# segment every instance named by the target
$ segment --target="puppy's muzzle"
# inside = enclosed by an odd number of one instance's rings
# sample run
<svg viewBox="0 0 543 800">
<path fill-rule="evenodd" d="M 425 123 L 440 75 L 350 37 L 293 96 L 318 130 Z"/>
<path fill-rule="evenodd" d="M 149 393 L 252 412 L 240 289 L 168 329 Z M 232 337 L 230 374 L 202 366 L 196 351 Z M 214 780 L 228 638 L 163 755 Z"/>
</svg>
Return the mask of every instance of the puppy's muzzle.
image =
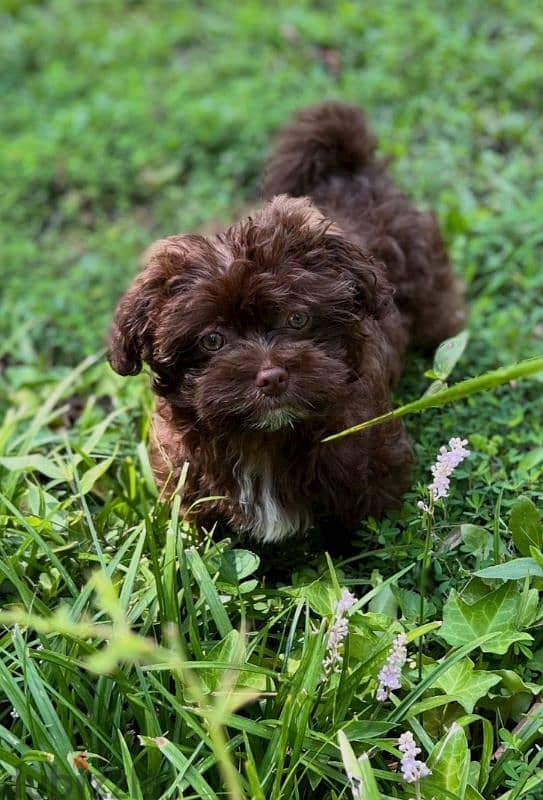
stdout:
<svg viewBox="0 0 543 800">
<path fill-rule="evenodd" d="M 269 367 L 258 370 L 255 380 L 255 384 L 260 391 L 268 397 L 278 397 L 284 393 L 288 384 L 288 374 L 287 370 L 281 367 Z"/>
</svg>

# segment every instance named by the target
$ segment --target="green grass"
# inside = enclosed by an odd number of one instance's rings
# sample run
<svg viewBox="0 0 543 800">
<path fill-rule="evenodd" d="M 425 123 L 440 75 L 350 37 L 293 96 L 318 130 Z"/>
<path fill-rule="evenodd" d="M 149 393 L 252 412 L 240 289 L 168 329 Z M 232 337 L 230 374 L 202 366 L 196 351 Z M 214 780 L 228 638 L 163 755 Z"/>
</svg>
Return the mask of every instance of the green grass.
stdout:
<svg viewBox="0 0 543 800">
<path fill-rule="evenodd" d="M 419 456 L 418 481 L 398 516 L 360 524 L 356 559 L 333 563 L 320 554 L 294 569 L 289 583 L 278 587 L 264 577 L 247 542 L 210 541 L 193 550 L 174 508 L 159 503 L 145 454 L 150 396 L 147 376 L 122 381 L 108 369 L 100 354 L 112 309 L 152 238 L 230 220 L 257 198 L 259 174 L 273 133 L 293 109 L 326 97 L 343 97 L 366 108 L 396 180 L 418 203 L 436 209 L 457 268 L 468 283 L 471 342 L 451 375 L 452 383 L 542 352 L 543 155 L 540 46 L 543 18 L 531 4 L 462 2 L 314 3 L 115 1 L 84 3 L 7 1 L 0 12 L 0 86 L 4 100 L 0 134 L 0 217 L 2 304 L 0 319 L 0 404 L 5 414 L 0 430 L 0 587 L 5 627 L 0 628 L 0 798 L 217 798 L 385 798 L 537 800 L 543 792 L 542 715 L 530 710 L 542 689 L 541 587 L 543 439 L 541 383 L 533 377 L 406 420 Z M 438 450 L 452 435 L 469 438 L 472 455 L 455 473 L 451 495 L 436 513 L 432 527 L 417 508 Z M 342 671 L 321 681 L 329 626 L 344 585 L 361 600 L 351 612 Z M 385 704 L 375 701 L 376 680 L 395 635 L 405 630 L 410 643 L 401 688 Z M 417 786 L 405 785 L 398 770 L 397 737 L 411 729 L 434 773 Z M 430 363 L 414 357 L 397 396 L 398 405 L 416 399 L 427 388 Z"/>
</svg>

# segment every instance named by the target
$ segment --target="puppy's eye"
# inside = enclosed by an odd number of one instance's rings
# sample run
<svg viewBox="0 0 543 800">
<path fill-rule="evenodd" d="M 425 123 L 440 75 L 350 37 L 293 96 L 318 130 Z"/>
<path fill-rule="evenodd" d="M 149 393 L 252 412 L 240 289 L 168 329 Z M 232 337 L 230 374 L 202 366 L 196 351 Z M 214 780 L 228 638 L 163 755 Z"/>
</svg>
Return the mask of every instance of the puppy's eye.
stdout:
<svg viewBox="0 0 543 800">
<path fill-rule="evenodd" d="M 309 320 L 309 316 L 303 312 L 293 312 L 288 316 L 287 321 L 288 326 L 295 329 L 300 330 L 304 328 L 308 324 Z"/>
<path fill-rule="evenodd" d="M 213 332 L 203 336 L 200 340 L 201 347 L 208 351 L 218 351 L 223 347 L 225 343 L 225 339 L 223 335 L 217 332 Z"/>
</svg>

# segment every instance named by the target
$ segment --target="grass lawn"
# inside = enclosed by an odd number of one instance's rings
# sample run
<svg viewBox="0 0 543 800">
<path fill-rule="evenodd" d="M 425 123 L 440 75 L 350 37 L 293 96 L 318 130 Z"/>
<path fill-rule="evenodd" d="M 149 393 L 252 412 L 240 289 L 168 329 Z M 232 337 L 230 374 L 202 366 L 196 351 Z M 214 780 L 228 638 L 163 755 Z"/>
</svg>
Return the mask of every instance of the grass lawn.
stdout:
<svg viewBox="0 0 543 800">
<path fill-rule="evenodd" d="M 4 101 L 0 126 L 2 311 L 0 323 L 0 579 L 0 798 L 163 800 L 185 798 L 325 799 L 541 800 L 543 796 L 543 712 L 537 701 L 543 688 L 543 522 L 543 408 L 537 376 L 405 420 L 418 450 L 418 480 L 398 516 L 362 522 L 355 541 L 360 555 L 346 564 L 317 554 L 279 586 L 266 579 L 248 542 L 210 541 L 195 549 L 176 508 L 159 503 L 146 456 L 150 396 L 148 375 L 122 381 L 104 364 L 102 348 L 113 306 L 137 268 L 140 253 L 154 238 L 229 221 L 258 197 L 258 178 L 273 133 L 293 110 L 328 96 L 347 99 L 366 109 L 397 181 L 416 202 L 436 209 L 457 268 L 468 285 L 471 337 L 449 380 L 454 382 L 543 352 L 543 156 L 541 56 L 543 17 L 536 5 L 512 1 L 314 2 L 99 0 L 92 2 L 4 0 L 0 12 L 0 87 Z M 419 509 L 440 446 L 457 436 L 468 439 L 471 453 L 454 474 L 449 498 L 437 504 L 433 518 Z M 399 735 L 412 733 L 432 774 L 408 784 L 400 771 Z M 431 361 L 413 358 L 396 399 L 406 403 L 426 391 Z M 378 701 L 379 672 L 393 653 L 403 665 L 400 687 Z M 323 666 L 343 614 L 349 630 L 333 669 Z M 358 601 L 337 606 L 346 588 Z"/>
</svg>

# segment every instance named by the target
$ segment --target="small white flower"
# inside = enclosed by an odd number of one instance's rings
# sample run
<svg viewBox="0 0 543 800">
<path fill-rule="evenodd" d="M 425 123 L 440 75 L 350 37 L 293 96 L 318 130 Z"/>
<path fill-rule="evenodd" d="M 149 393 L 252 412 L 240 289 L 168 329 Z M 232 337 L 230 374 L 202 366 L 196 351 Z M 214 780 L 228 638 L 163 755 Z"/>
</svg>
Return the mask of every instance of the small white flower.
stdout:
<svg viewBox="0 0 543 800">
<path fill-rule="evenodd" d="M 341 597 L 336 606 L 335 610 L 337 615 L 340 614 L 344 614 L 352 608 L 356 603 L 356 597 L 345 588 L 342 593 Z"/>
<path fill-rule="evenodd" d="M 399 750 L 403 754 L 400 764 L 402 775 L 404 779 L 407 783 L 414 783 L 431 774 L 431 771 L 423 761 L 417 760 L 416 756 L 421 752 L 421 748 L 417 747 L 412 733 L 409 731 L 400 736 L 398 743 Z"/>
<path fill-rule="evenodd" d="M 341 647 L 348 633 L 348 621 L 345 616 L 356 602 L 356 598 L 346 589 L 344 589 L 340 598 L 335 607 L 335 615 L 328 634 L 327 647 L 327 654 L 322 663 L 325 673 L 325 677 L 329 676 L 333 671 L 340 672 L 342 664 L 342 658 Z"/>
<path fill-rule="evenodd" d="M 377 701 L 383 702 L 388 699 L 391 691 L 401 688 L 401 671 L 407 660 L 407 638 L 404 634 L 400 634 L 394 639 L 386 662 L 378 674 L 379 684 L 376 694 Z"/>
<path fill-rule="evenodd" d="M 459 464 L 470 455 L 470 451 L 466 448 L 467 440 L 463 440 L 458 437 L 450 438 L 448 445 L 450 449 L 449 451 L 445 446 L 440 447 L 440 452 L 435 463 L 430 469 L 434 478 L 433 482 L 429 486 L 430 492 L 434 500 L 436 500 L 447 497 L 450 485 L 450 476 Z"/>
</svg>

